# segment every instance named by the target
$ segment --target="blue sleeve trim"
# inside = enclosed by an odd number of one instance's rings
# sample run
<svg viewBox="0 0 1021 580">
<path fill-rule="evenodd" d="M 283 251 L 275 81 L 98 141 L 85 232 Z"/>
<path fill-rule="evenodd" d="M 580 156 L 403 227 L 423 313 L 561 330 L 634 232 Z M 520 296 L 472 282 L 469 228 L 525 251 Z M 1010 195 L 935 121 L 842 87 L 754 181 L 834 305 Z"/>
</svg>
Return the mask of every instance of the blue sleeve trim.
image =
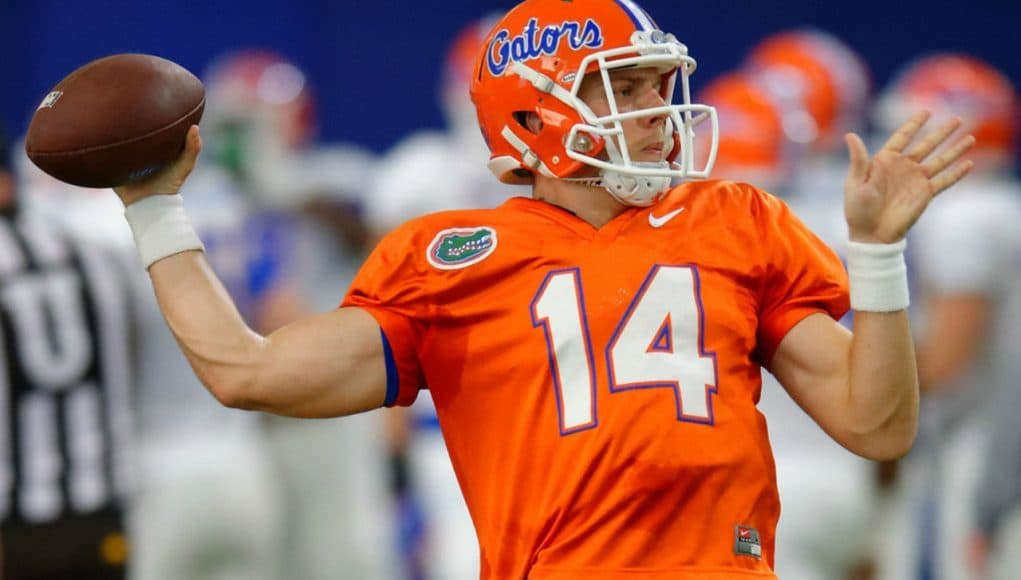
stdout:
<svg viewBox="0 0 1021 580">
<path fill-rule="evenodd" d="M 390 343 L 384 331 L 380 329 L 386 369 L 386 393 L 384 405 L 390 407 L 395 404 L 399 390 L 399 373 Z"/>
</svg>

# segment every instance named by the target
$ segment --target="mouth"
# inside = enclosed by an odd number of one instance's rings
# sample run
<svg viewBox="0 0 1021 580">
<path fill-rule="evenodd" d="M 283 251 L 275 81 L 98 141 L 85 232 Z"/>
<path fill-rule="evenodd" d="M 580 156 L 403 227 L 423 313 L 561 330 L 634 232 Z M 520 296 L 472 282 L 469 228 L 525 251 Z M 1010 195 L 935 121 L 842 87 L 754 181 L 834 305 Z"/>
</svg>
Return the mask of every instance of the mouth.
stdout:
<svg viewBox="0 0 1021 580">
<path fill-rule="evenodd" d="M 639 151 L 639 155 L 645 160 L 652 160 L 659 161 L 663 160 L 665 148 L 663 142 L 655 142 L 657 143 L 652 143 L 643 147 Z"/>
</svg>

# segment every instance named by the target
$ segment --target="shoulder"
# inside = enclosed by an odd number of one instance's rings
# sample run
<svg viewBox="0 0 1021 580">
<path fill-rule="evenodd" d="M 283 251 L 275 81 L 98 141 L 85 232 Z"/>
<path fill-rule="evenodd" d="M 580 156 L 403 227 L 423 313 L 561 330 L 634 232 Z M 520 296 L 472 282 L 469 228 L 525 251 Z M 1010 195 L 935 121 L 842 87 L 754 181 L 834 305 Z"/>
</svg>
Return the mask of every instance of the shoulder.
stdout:
<svg viewBox="0 0 1021 580">
<path fill-rule="evenodd" d="M 438 239 L 447 239 L 454 240 L 466 237 L 482 238 L 488 235 L 496 236 L 496 231 L 506 222 L 506 218 L 498 207 L 491 209 L 474 209 L 441 211 L 424 215 L 408 220 L 393 230 L 381 240 L 379 247 L 384 249 L 394 245 L 406 251 L 411 248 L 422 248 L 428 246 Z"/>
<path fill-rule="evenodd" d="M 765 191 L 747 183 L 724 180 L 701 180 L 688 182 L 673 187 L 657 205 L 664 207 L 681 206 L 690 207 L 693 213 L 701 213 L 706 217 L 717 216 L 732 224 L 744 221 L 772 218 L 789 213 L 789 208 L 781 199 Z"/>
<path fill-rule="evenodd" d="M 505 252 L 516 245 L 501 243 L 501 233 L 509 231 L 499 209 L 446 211 L 415 218 L 400 225 L 383 238 L 363 264 L 352 287 L 350 304 L 364 303 L 368 296 L 376 303 L 407 309 L 406 313 L 414 312 L 416 316 L 430 316 L 442 310 L 449 311 L 464 298 L 470 298 L 510 277 L 514 269 L 513 259 L 521 255 L 520 251 Z"/>
</svg>

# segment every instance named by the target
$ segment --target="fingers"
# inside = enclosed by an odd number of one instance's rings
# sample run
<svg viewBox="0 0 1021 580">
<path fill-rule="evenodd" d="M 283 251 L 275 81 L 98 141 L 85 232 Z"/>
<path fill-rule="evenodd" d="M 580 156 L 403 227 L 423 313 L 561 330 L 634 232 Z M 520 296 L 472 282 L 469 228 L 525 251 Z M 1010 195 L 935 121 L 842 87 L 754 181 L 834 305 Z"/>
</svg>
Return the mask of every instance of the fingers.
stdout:
<svg viewBox="0 0 1021 580">
<path fill-rule="evenodd" d="M 922 111 L 917 113 L 900 127 L 888 140 L 883 147 L 883 149 L 901 153 L 914 138 L 918 132 L 927 121 L 930 115 L 929 111 Z"/>
<path fill-rule="evenodd" d="M 869 156 L 867 148 L 862 139 L 857 134 L 851 133 L 845 134 L 845 141 L 848 147 L 850 158 L 850 166 L 848 175 L 848 179 L 857 182 L 863 182 L 867 179 L 867 175 Z"/>
<path fill-rule="evenodd" d="M 950 137 L 960 126 L 962 122 L 959 118 L 954 118 L 942 124 L 939 128 L 925 136 L 922 140 L 907 153 L 908 158 L 920 163 L 924 160 Z"/>
<path fill-rule="evenodd" d="M 185 181 L 196 165 L 197 158 L 201 150 L 202 144 L 198 126 L 192 126 L 187 133 L 183 150 L 176 160 L 167 166 L 139 181 L 130 182 L 114 189 L 125 205 L 154 194 L 170 194 L 179 192 Z"/>
<path fill-rule="evenodd" d="M 973 147 L 976 141 L 973 135 L 968 135 L 955 143 L 952 147 L 922 164 L 922 169 L 927 177 L 931 177 L 938 174 L 960 158 Z"/>
<path fill-rule="evenodd" d="M 957 163 L 945 171 L 933 178 L 929 181 L 933 197 L 959 181 L 973 169 L 974 163 L 968 159 Z"/>
</svg>

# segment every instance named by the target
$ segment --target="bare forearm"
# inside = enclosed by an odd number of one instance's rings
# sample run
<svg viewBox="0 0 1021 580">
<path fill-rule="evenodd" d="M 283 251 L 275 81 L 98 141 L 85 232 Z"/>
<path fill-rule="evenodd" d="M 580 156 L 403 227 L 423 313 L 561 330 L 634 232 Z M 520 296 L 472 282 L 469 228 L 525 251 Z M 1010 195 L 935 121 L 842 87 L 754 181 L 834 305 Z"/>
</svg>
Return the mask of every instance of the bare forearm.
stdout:
<svg viewBox="0 0 1021 580">
<path fill-rule="evenodd" d="M 198 377 L 217 399 L 229 406 L 241 406 L 242 394 L 258 375 L 259 352 L 264 348 L 264 339 L 248 328 L 225 289 L 212 271 L 201 252 L 192 251 L 176 254 L 154 263 L 149 271 L 157 298 L 166 321 Z"/>
<path fill-rule="evenodd" d="M 910 448 L 917 427 L 919 398 L 918 376 L 907 312 L 901 311 L 888 313 L 855 311 L 854 333 L 849 354 L 848 411 L 855 432 L 882 456 L 901 455 Z"/>
<path fill-rule="evenodd" d="M 350 414 L 383 406 L 390 387 L 379 325 L 369 312 L 356 308 L 342 308 L 289 324 L 264 338 L 249 328 L 204 258 L 201 240 L 187 221 L 181 197 L 177 195 L 194 166 L 202 144 L 197 125 L 189 129 L 184 152 L 175 162 L 149 177 L 114 189 L 122 201 L 141 257 L 149 272 L 163 315 L 199 379 L 224 405 L 294 416 L 323 417 Z"/>
</svg>

